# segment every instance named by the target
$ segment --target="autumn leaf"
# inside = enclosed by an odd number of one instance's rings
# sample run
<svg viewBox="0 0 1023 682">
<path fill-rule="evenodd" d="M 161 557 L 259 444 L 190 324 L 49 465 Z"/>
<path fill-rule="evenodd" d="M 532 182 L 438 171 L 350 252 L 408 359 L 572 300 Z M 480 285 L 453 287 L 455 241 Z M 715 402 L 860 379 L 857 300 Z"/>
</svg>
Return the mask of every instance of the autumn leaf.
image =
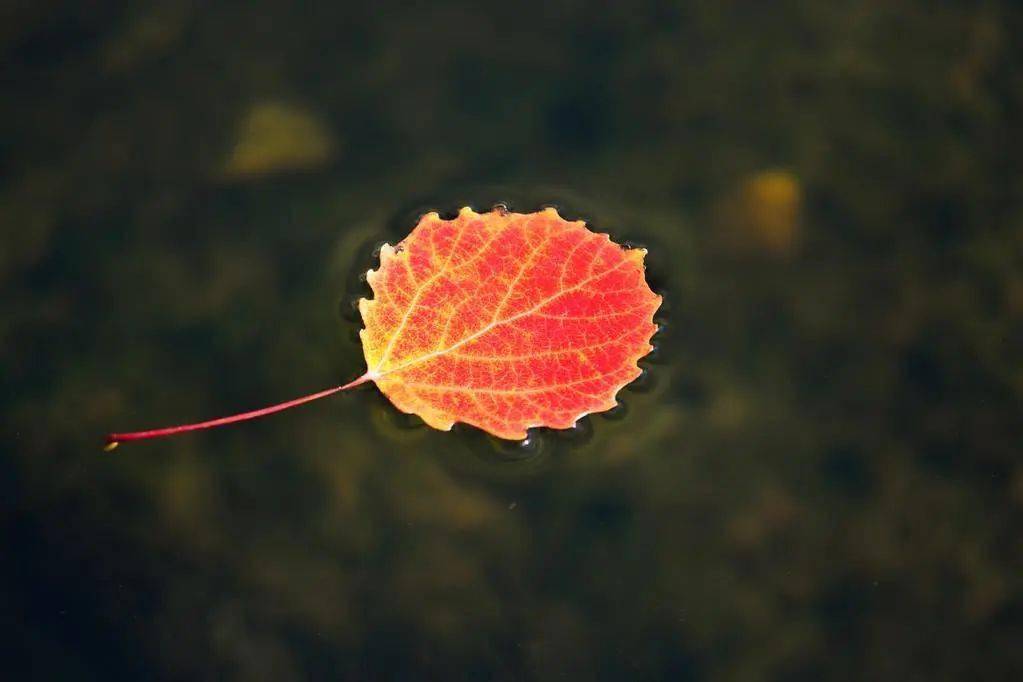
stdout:
<svg viewBox="0 0 1023 682">
<path fill-rule="evenodd" d="M 584 415 L 609 409 L 616 404 L 616 393 L 642 373 L 636 362 L 651 350 L 650 340 L 657 328 L 652 319 L 662 300 L 650 290 L 644 275 L 644 249 L 623 249 L 604 234 L 592 233 L 582 221 L 566 221 L 552 208 L 526 215 L 497 209 L 482 215 L 464 207 L 452 221 L 429 212 L 397 246 L 384 245 L 380 252 L 380 268 L 366 273 L 375 298 L 359 301 L 365 327 L 360 334 L 368 370 L 352 382 L 267 408 L 197 424 L 108 436 L 109 448 L 123 441 L 163 436 L 246 420 L 276 412 L 372 381 L 400 411 L 418 415 L 432 427 L 448 431 L 456 421 L 470 424 L 504 439 L 523 439 L 532 427 L 571 428 Z"/>
<path fill-rule="evenodd" d="M 481 216 L 466 207 L 454 220 L 444 221 L 435 213 L 427 214 L 401 245 L 381 249 L 381 267 L 366 276 L 376 298 L 361 301 L 360 308 L 366 327 L 361 334 L 369 376 L 400 410 L 419 415 L 431 426 L 445 431 L 461 420 L 505 439 L 522 439 L 530 427 L 570 428 L 585 414 L 613 408 L 617 391 L 640 374 L 636 361 L 651 350 L 649 341 L 656 328 L 651 319 L 660 302 L 644 280 L 642 249 L 625 250 L 578 222 L 565 221 L 553 208 L 527 215 L 496 211 Z"/>
</svg>

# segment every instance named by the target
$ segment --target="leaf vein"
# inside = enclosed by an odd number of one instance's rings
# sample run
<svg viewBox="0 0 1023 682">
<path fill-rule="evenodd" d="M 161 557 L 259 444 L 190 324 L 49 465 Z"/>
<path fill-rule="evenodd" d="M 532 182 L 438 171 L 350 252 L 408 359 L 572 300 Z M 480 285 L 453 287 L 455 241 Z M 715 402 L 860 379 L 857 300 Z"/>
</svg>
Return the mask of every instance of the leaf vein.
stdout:
<svg viewBox="0 0 1023 682">
<path fill-rule="evenodd" d="M 404 386 L 429 390 L 456 392 L 471 394 L 476 393 L 503 395 L 529 395 L 555 391 L 606 378 L 622 373 L 628 367 L 616 369 L 612 371 L 571 381 L 539 387 L 509 388 L 470 387 L 459 385 L 446 385 L 417 382 L 403 382 Z"/>
<path fill-rule="evenodd" d="M 379 371 L 394 345 L 398 332 L 393 336 L 389 345 L 376 369 L 377 376 L 383 376 L 397 372 L 408 367 L 448 353 L 488 333 L 499 326 L 505 325 L 533 314 L 560 297 L 583 288 L 586 284 L 599 279 L 615 271 L 625 265 L 630 263 L 624 259 L 596 276 L 592 275 L 576 285 L 545 298 L 529 309 L 505 319 L 494 322 L 471 334 L 445 349 L 432 352 L 405 362 L 383 372 Z M 399 333 L 403 330 L 409 316 L 407 311 L 399 328 Z M 414 301 L 409 310 L 414 307 Z"/>
</svg>

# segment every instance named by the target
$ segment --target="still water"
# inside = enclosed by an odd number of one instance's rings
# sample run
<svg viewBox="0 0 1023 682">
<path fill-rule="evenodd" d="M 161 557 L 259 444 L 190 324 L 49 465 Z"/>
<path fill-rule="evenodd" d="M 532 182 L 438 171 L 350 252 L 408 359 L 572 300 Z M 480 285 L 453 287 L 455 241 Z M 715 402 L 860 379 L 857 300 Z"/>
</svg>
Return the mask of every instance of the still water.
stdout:
<svg viewBox="0 0 1023 682">
<path fill-rule="evenodd" d="M 1023 666 L 1023 464 L 1020 460 L 1023 326 L 1023 162 L 1011 151 L 1023 107 L 1018 36 L 1023 14 L 1014 3 L 635 2 L 596 9 L 583 3 L 199 3 L 169 0 L 140 3 L 15 3 L 0 27 L 0 368 L 1 376 L 0 524 L 4 665 L 20 679 L 797 680 L 1014 679 Z M 614 412 L 586 418 L 570 433 L 535 432 L 525 444 L 502 443 L 468 427 L 440 433 L 395 410 L 372 385 L 245 425 L 101 451 L 104 433 L 213 417 L 275 402 L 352 379 L 364 370 L 355 309 L 378 243 L 402 239 L 424 210 L 486 209 L 500 201 L 523 213 L 548 205 L 648 251 L 648 279 L 663 299 L 655 351 Z"/>
</svg>

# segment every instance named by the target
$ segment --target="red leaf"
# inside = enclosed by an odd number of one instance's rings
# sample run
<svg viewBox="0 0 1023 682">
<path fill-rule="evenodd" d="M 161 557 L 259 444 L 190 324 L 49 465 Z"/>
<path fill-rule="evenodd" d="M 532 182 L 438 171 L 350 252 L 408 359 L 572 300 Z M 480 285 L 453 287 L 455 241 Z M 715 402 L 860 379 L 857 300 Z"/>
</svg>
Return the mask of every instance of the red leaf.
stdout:
<svg viewBox="0 0 1023 682">
<path fill-rule="evenodd" d="M 185 426 L 108 436 L 108 443 L 167 435 L 255 418 L 371 381 L 402 411 L 417 414 L 436 429 L 448 430 L 456 422 L 466 422 L 505 439 L 523 439 L 529 427 L 571 428 L 583 415 L 613 408 L 617 392 L 641 373 L 636 361 L 652 350 L 649 340 L 657 329 L 651 318 L 661 302 L 644 280 L 643 249 L 623 249 L 603 234 L 592 233 L 581 221 L 565 221 L 553 208 L 526 215 L 498 210 L 480 215 L 465 207 L 454 220 L 444 221 L 435 213 L 427 214 L 400 244 L 381 248 L 380 268 L 366 274 L 376 298 L 359 301 L 365 327 L 361 334 L 368 371 L 354 382 L 261 410 Z"/>
<path fill-rule="evenodd" d="M 370 377 L 400 410 L 419 415 L 431 426 L 445 431 L 460 420 L 503 438 L 522 439 L 530 427 L 570 428 L 585 414 L 613 408 L 618 390 L 641 374 L 636 361 L 651 350 L 649 341 L 656 328 L 651 319 L 660 302 L 644 280 L 642 249 L 623 250 L 606 236 L 590 232 L 582 222 L 566 222 L 553 208 L 527 215 L 497 211 L 481 215 L 466 208 L 452 221 L 441 220 L 435 212 L 424 216 L 412 233 L 395 248 L 382 248 L 380 269 L 367 274 L 376 299 L 359 304 L 366 327 L 361 334 Z"/>
</svg>

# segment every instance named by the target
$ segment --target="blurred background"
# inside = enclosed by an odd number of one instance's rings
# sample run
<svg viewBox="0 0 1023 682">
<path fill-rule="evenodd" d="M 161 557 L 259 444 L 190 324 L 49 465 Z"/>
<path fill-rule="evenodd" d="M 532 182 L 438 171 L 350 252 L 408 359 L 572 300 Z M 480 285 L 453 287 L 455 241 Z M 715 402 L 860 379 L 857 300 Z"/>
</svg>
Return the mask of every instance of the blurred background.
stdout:
<svg viewBox="0 0 1023 682">
<path fill-rule="evenodd" d="M 1023 9 L 1015 2 L 850 1 L 297 3 L 266 0 L 105 2 L 8 0 L 0 11 L 0 430 L 0 615 L 5 667 L 20 679 L 1019 680 L 1023 631 L 1023 159 Z M 439 433 L 397 413 L 373 387 L 234 428 L 100 451 L 104 433 L 197 420 L 275 402 L 354 378 L 364 370 L 353 303 L 378 243 L 403 237 L 423 210 L 485 209 L 499 200 L 524 213 L 550 203 L 623 241 L 647 245 L 650 281 L 666 298 L 656 352 L 616 413 L 587 418 L 574 433 L 539 433 L 525 445 L 504 445 L 468 428 Z"/>
</svg>

